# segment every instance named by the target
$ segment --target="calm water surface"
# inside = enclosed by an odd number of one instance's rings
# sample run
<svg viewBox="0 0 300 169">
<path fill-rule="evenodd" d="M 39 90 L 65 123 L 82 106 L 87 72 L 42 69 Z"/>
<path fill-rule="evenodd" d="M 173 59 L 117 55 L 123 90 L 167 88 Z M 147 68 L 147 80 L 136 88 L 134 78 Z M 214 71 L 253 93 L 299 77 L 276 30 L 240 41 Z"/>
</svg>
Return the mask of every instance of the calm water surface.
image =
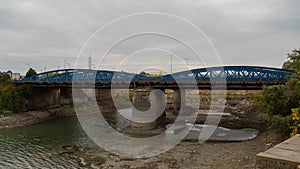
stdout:
<svg viewBox="0 0 300 169">
<path fill-rule="evenodd" d="M 91 140 L 86 135 L 82 129 L 76 117 L 67 117 L 63 118 L 55 119 L 38 124 L 19 128 L 7 129 L 0 129 L 0 168 L 49 168 L 79 168 L 78 162 L 66 156 L 60 154 L 65 151 L 62 146 L 71 145 L 76 145 L 83 146 L 90 144 Z M 107 113 L 105 116 L 112 126 L 119 129 L 126 127 L 129 123 L 122 118 L 118 118 L 118 114 L 114 113 Z"/>
<path fill-rule="evenodd" d="M 75 160 L 69 159 L 59 154 L 63 152 L 62 145 L 84 144 L 88 141 L 78 122 L 76 118 L 61 118 L 26 127 L 11 129 L 4 129 L 0 130 L 0 168 L 70 168 L 74 168 L 79 167 Z"/>
</svg>

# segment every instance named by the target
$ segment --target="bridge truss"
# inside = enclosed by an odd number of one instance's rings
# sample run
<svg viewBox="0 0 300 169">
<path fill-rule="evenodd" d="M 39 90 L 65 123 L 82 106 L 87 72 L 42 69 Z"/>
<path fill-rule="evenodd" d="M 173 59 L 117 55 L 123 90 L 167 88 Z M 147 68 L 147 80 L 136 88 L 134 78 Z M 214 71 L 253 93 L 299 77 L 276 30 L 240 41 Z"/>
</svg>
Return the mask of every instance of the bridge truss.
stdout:
<svg viewBox="0 0 300 169">
<path fill-rule="evenodd" d="M 226 83 L 227 87 L 234 86 L 240 88 L 244 88 L 256 86 L 255 88 L 261 88 L 262 85 L 273 85 L 286 83 L 288 80 L 294 73 L 294 71 L 275 68 L 251 66 L 222 66 L 218 67 L 212 67 L 195 69 L 153 78 L 132 73 L 112 71 L 102 70 L 78 69 L 69 69 L 57 70 L 41 73 L 34 76 L 25 78 L 15 81 L 16 84 L 24 84 L 52 86 L 62 85 L 69 86 L 73 83 L 95 83 L 99 86 L 104 85 L 106 87 L 111 84 L 129 84 L 145 86 L 149 85 L 161 88 L 175 87 L 177 82 L 184 84 L 197 83 L 200 88 L 209 88 L 212 83 Z"/>
</svg>

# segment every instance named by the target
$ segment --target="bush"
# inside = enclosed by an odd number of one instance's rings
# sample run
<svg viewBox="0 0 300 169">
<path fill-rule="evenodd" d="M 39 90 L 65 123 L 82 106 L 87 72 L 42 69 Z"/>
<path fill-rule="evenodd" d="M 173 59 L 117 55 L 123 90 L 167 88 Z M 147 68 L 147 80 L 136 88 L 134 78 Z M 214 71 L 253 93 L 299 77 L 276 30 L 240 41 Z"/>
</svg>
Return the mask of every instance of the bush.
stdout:
<svg viewBox="0 0 300 169">
<path fill-rule="evenodd" d="M 20 112 L 23 108 L 24 102 L 24 100 L 22 96 L 18 90 L 13 86 L 12 87 L 11 85 L 4 88 L 0 91 L 0 109 L 1 111 L 8 110 L 12 111 L 16 113 L 16 112 Z"/>
<path fill-rule="evenodd" d="M 32 97 L 33 90 L 31 86 L 27 85 L 23 85 L 20 87 L 16 89 L 18 90 L 20 95 L 25 98 L 31 99 Z"/>
<path fill-rule="evenodd" d="M 286 116 L 284 117 L 282 116 L 276 115 L 272 117 L 269 124 L 269 128 L 272 129 L 277 130 L 281 132 L 286 133 L 287 136 L 290 132 L 290 126 L 291 120 L 292 120 L 290 116 Z"/>
<path fill-rule="evenodd" d="M 251 101 L 253 103 L 259 108 L 264 109 L 267 105 L 267 104 L 263 97 L 259 96 L 255 96 L 257 97 L 253 97 Z"/>
<path fill-rule="evenodd" d="M 270 128 L 279 130 L 283 132 L 288 133 L 292 136 L 299 133 L 300 124 L 299 109 L 294 108 L 299 107 L 300 95 L 300 49 L 296 49 L 288 54 L 287 61 L 283 63 L 283 68 L 293 70 L 296 72 L 285 85 L 279 85 L 267 87 L 263 87 L 263 93 L 262 100 L 257 100 L 258 103 L 266 102 L 266 111 L 271 115 Z"/>
<path fill-rule="evenodd" d="M 286 116 L 291 115 L 291 109 L 295 107 L 299 107 L 299 99 L 300 99 L 298 94 L 295 90 L 297 86 L 298 82 L 294 83 L 295 82 L 290 82 L 289 81 L 288 86 L 284 85 L 279 85 L 273 86 L 263 87 L 263 100 L 266 104 L 266 111 L 271 115 L 277 115 Z M 294 81 L 292 78 L 290 81 Z"/>
<path fill-rule="evenodd" d="M 288 115 L 290 112 L 290 108 L 288 108 L 287 103 L 287 98 L 285 94 L 287 91 L 286 86 L 282 85 L 278 85 L 276 86 L 272 86 L 264 87 L 263 90 L 263 98 L 267 105 L 266 110 L 270 115 Z"/>
<path fill-rule="evenodd" d="M 22 111 L 24 107 L 25 97 L 27 97 L 31 96 L 32 91 L 31 87 L 24 85 L 26 86 L 18 87 L 14 86 L 11 80 L 10 81 L 10 77 L 8 77 L 4 74 L 2 74 L 1 76 L 0 74 L 0 79 L 1 83 L 0 84 L 0 112 L 7 111 L 12 111 L 16 113 Z"/>
</svg>

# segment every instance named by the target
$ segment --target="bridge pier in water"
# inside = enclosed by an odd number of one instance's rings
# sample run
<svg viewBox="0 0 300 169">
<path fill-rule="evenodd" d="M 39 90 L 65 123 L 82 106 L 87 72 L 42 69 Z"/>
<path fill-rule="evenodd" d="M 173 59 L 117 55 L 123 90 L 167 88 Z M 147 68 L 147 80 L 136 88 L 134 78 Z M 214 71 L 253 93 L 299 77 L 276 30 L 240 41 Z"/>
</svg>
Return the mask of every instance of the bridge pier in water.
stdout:
<svg viewBox="0 0 300 169">
<path fill-rule="evenodd" d="M 164 91 L 160 90 L 152 90 L 152 88 L 143 88 L 141 89 L 135 89 L 133 90 L 133 94 L 132 103 L 135 108 L 132 113 L 132 117 L 131 126 L 134 129 L 145 130 L 149 130 L 154 129 L 160 126 L 165 128 L 165 120 L 166 116 L 165 107 L 166 104 Z"/>
</svg>

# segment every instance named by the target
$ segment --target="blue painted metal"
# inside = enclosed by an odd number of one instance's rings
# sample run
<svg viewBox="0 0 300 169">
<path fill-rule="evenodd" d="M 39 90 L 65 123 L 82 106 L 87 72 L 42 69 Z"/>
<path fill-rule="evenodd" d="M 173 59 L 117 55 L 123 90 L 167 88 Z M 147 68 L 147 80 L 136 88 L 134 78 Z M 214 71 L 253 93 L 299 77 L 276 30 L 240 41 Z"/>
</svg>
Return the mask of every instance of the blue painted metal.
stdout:
<svg viewBox="0 0 300 169">
<path fill-rule="evenodd" d="M 237 82 L 241 83 L 248 82 L 252 82 L 271 83 L 269 82 L 278 83 L 283 83 L 287 82 L 290 77 L 294 74 L 294 71 L 275 68 L 264 67 L 246 66 L 224 66 L 222 67 L 214 67 L 194 69 L 192 70 L 180 72 L 170 75 L 163 76 L 158 78 L 150 79 L 157 81 L 174 81 L 175 79 L 178 81 L 188 81 L 207 82 L 211 82 L 209 81 L 218 82 L 217 81 L 231 83 Z"/>
<path fill-rule="evenodd" d="M 57 70 L 41 73 L 31 77 L 21 79 L 15 82 L 19 83 L 34 82 L 52 83 L 63 82 L 67 83 L 76 82 L 96 82 L 103 83 L 118 82 L 116 83 L 123 82 L 127 83 L 130 82 L 170 82 L 179 81 L 183 82 L 194 81 L 200 82 L 221 81 L 229 83 L 239 82 L 240 83 L 250 82 L 271 83 L 285 83 L 294 73 L 294 71 L 275 68 L 264 67 L 248 66 L 222 66 L 218 67 L 214 67 L 194 69 L 188 71 L 184 71 L 155 78 L 148 77 L 131 73 L 122 72 L 118 72 L 103 70 L 75 69 L 67 69 Z"/>
</svg>

